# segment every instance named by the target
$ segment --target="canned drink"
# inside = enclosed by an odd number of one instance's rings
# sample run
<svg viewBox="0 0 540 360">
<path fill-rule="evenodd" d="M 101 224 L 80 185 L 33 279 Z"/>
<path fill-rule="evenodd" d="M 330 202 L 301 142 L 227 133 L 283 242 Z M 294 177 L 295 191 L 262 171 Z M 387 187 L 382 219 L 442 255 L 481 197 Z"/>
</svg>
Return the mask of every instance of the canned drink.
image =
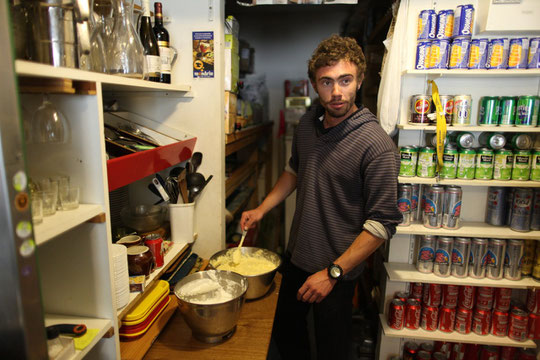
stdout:
<svg viewBox="0 0 540 360">
<path fill-rule="evenodd" d="M 531 38 L 529 41 L 529 51 L 527 63 L 527 68 L 530 69 L 535 69 L 540 68 L 540 53 L 539 49 L 540 41 L 540 37 L 534 37 L 536 38 Z"/>
<path fill-rule="evenodd" d="M 437 17 L 436 38 L 439 39 L 449 39 L 452 37 L 454 17 L 454 10 L 442 10 L 437 13 Z"/>
<path fill-rule="evenodd" d="M 420 350 L 427 352 L 430 354 L 432 354 L 434 351 L 434 345 L 430 343 L 421 343 L 420 346 Z"/>
<path fill-rule="evenodd" d="M 452 349 L 449 360 L 462 360 L 465 358 L 466 352 L 467 344 L 461 343 L 455 343 L 452 345 Z"/>
<path fill-rule="evenodd" d="M 496 288 L 494 292 L 494 296 L 493 309 L 497 311 L 506 312 L 510 311 L 510 305 L 511 301 L 512 291 L 510 288 Z"/>
<path fill-rule="evenodd" d="M 499 126 L 515 126 L 515 120 L 517 104 L 517 98 L 510 96 L 504 96 L 500 98 L 500 109 Z"/>
<path fill-rule="evenodd" d="M 470 37 L 472 34 L 474 22 L 474 12 L 475 14 L 474 6 L 470 4 L 465 5 L 458 5 L 454 13 L 454 19 L 452 37 L 462 36 L 466 36 Z"/>
<path fill-rule="evenodd" d="M 536 96 L 519 96 L 517 104 L 516 113 L 515 126 L 522 127 L 534 127 L 538 125 L 538 120 L 540 104 L 540 97 Z"/>
<path fill-rule="evenodd" d="M 460 224 L 460 215 L 462 204 L 462 192 L 461 187 L 453 185 L 446 187 L 444 198 L 444 205 L 442 227 L 449 229 L 458 229 Z"/>
<path fill-rule="evenodd" d="M 470 46 L 468 69 L 485 69 L 487 58 L 489 40 L 486 38 L 482 38 L 480 39 L 472 39 Z"/>
<path fill-rule="evenodd" d="M 485 345 L 484 347 L 483 345 L 480 353 L 479 360 L 499 360 L 499 350 L 497 346 L 489 346 Z"/>
<path fill-rule="evenodd" d="M 461 334 L 469 334 L 471 331 L 473 313 L 471 309 L 459 308 L 456 310 L 456 314 L 454 330 Z"/>
<path fill-rule="evenodd" d="M 399 226 L 409 226 L 411 223 L 411 212 L 412 190 L 412 186 L 409 184 L 398 184 L 398 197 L 397 204 L 398 208 L 402 215 L 402 220 Z"/>
<path fill-rule="evenodd" d="M 512 177 L 512 171 L 514 158 L 512 150 L 504 149 L 495 150 L 494 170 L 493 175 L 493 179 L 498 180 L 510 180 Z"/>
<path fill-rule="evenodd" d="M 470 132 L 455 132 L 451 135 L 452 139 L 460 149 L 470 149 L 473 147 L 475 138 L 474 135 Z"/>
<path fill-rule="evenodd" d="M 526 308 L 528 312 L 536 314 L 540 314 L 540 288 L 528 288 Z"/>
<path fill-rule="evenodd" d="M 412 330 L 417 330 L 420 326 L 421 310 L 421 306 L 420 302 L 416 299 L 408 299 L 405 306 L 405 327 Z"/>
<path fill-rule="evenodd" d="M 470 117 L 471 113 L 472 100 L 470 95 L 458 95 L 454 97 L 454 104 L 452 120 L 452 125 L 471 125 Z"/>
<path fill-rule="evenodd" d="M 471 310 L 473 309 L 475 302 L 476 287 L 467 285 L 464 285 L 459 287 L 458 303 L 458 307 L 461 308 Z"/>
<path fill-rule="evenodd" d="M 437 238 L 435 256 L 433 268 L 433 273 L 438 276 L 445 277 L 450 276 L 451 272 L 451 258 L 453 246 L 453 238 L 449 237 L 444 237 L 440 236 Z"/>
<path fill-rule="evenodd" d="M 540 339 L 540 315 L 532 313 L 528 315 L 527 336 L 529 339 L 536 340 Z"/>
<path fill-rule="evenodd" d="M 431 353 L 427 352 L 423 350 L 420 350 L 417 354 L 415 358 L 415 360 L 430 360 L 432 359 L 431 355 L 432 357 Z"/>
<path fill-rule="evenodd" d="M 450 47 L 450 40 L 438 39 L 432 41 L 431 45 L 429 61 L 429 69 L 448 69 L 448 63 Z"/>
<path fill-rule="evenodd" d="M 506 200 L 506 226 L 510 226 L 512 216 L 513 208 L 513 204 L 515 192 L 515 188 L 512 187 L 507 189 Z"/>
<path fill-rule="evenodd" d="M 535 181 L 540 181 L 540 148 L 535 148 L 532 156 L 531 167 L 531 173 L 530 180 Z"/>
<path fill-rule="evenodd" d="M 420 188 L 419 184 L 412 184 L 411 208 L 411 221 L 417 221 L 418 219 L 418 210 L 419 196 Z"/>
<path fill-rule="evenodd" d="M 408 145 L 409 146 L 400 146 L 400 167 L 399 176 L 413 177 L 416 176 L 416 171 L 418 155 L 418 150 L 416 147 Z"/>
<path fill-rule="evenodd" d="M 504 271 L 503 267 L 504 263 L 504 259 L 506 251 L 506 240 L 498 239 L 490 239 L 488 244 L 488 248 L 486 262 L 487 260 L 486 277 L 492 279 L 497 280 L 502 279 L 504 275 Z"/>
<path fill-rule="evenodd" d="M 450 145 L 445 146 L 443 156 L 443 165 L 440 171 L 440 177 L 448 179 L 455 179 L 457 176 L 457 170 L 459 157 L 459 153 L 457 147 L 453 145 L 449 144 Z"/>
<path fill-rule="evenodd" d="M 421 283 L 410 283 L 410 297 L 413 298 L 420 300 L 422 300 L 423 296 L 423 284 Z"/>
<path fill-rule="evenodd" d="M 417 28 L 417 40 L 430 40 L 435 39 L 436 33 L 437 19 L 437 15 L 434 9 L 427 9 L 421 11 L 418 17 Z"/>
<path fill-rule="evenodd" d="M 507 245 L 504 264 L 504 278 L 511 280 L 520 280 L 522 274 L 521 269 L 522 259 L 524 251 L 524 244 L 523 240 L 509 239 Z"/>
<path fill-rule="evenodd" d="M 475 278 L 484 278 L 486 271 L 486 257 L 488 245 L 488 240 L 481 238 L 474 238 L 471 243 L 471 249 L 469 261 L 469 276 Z"/>
<path fill-rule="evenodd" d="M 512 134 L 514 135 L 509 135 L 509 141 L 506 143 L 510 143 L 513 150 L 527 150 L 531 149 L 533 145 L 533 141 L 531 136 L 528 134 Z"/>
<path fill-rule="evenodd" d="M 420 219 L 418 220 L 424 221 L 424 212 L 426 200 L 427 193 L 429 189 L 430 185 L 426 184 L 422 184 L 421 187 L 421 191 L 419 215 Z"/>
<path fill-rule="evenodd" d="M 423 273 L 432 273 L 435 257 L 435 253 L 437 237 L 432 235 L 426 235 L 424 236 L 420 236 L 419 239 L 420 242 L 419 247 L 416 266 L 417 270 Z"/>
<path fill-rule="evenodd" d="M 524 250 L 521 265 L 521 276 L 531 276 L 533 268 L 535 258 L 536 248 L 536 240 L 524 240 Z"/>
<path fill-rule="evenodd" d="M 498 150 L 503 148 L 506 144 L 506 138 L 502 133 L 488 132 L 482 132 L 479 137 L 478 140 L 480 145 L 486 147 L 488 147 L 494 150 Z"/>
<path fill-rule="evenodd" d="M 488 46 L 488 55 L 486 65 L 486 69 L 506 69 L 508 62 L 508 53 L 509 43 L 508 38 L 496 38 L 491 40 Z"/>
<path fill-rule="evenodd" d="M 506 225 L 506 205 L 506 199 L 508 188 L 504 187 L 488 187 L 487 201 L 485 222 L 491 225 L 498 226 L 502 226 Z"/>
<path fill-rule="evenodd" d="M 492 315 L 491 332 L 492 335 L 501 337 L 506 336 L 507 336 L 508 328 L 508 314 L 507 312 L 497 311 L 493 311 Z"/>
<path fill-rule="evenodd" d="M 488 180 L 493 178 L 494 158 L 494 154 L 493 150 L 484 147 L 477 150 L 477 156 L 475 172 L 475 179 L 484 179 Z"/>
<path fill-rule="evenodd" d="M 459 286 L 457 285 L 443 285 L 442 288 L 442 306 L 447 308 L 451 308 L 452 309 L 457 307 L 459 291 Z"/>
<path fill-rule="evenodd" d="M 458 168 L 457 173 L 457 178 L 462 179 L 474 179 L 475 171 L 476 155 L 476 151 L 472 149 L 460 149 L 459 152 Z"/>
<path fill-rule="evenodd" d="M 527 339 L 527 329 L 528 315 L 525 311 L 518 309 L 513 309 L 510 313 L 509 322 L 508 337 L 513 340 L 522 342 Z"/>
<path fill-rule="evenodd" d="M 431 40 L 422 40 L 418 41 L 416 51 L 416 59 L 415 66 L 416 70 L 427 70 L 429 67 L 431 47 Z"/>
<path fill-rule="evenodd" d="M 145 236 L 144 244 L 149 248 L 152 254 L 154 262 L 155 268 L 159 268 L 163 267 L 164 263 L 164 254 L 163 241 L 162 236 L 156 233 L 152 233 Z"/>
<path fill-rule="evenodd" d="M 442 286 L 439 284 L 425 284 L 423 287 L 423 291 L 422 304 L 427 307 L 436 307 L 440 306 L 441 302 L 442 294 Z"/>
<path fill-rule="evenodd" d="M 431 95 L 418 95 L 413 95 L 411 98 L 411 117 L 408 124 L 417 125 L 429 125 L 430 121 L 427 115 L 431 112 L 432 99 Z"/>
<path fill-rule="evenodd" d="M 531 219 L 530 230 L 540 230 L 540 191 L 539 187 L 534 189 L 533 200 L 533 211 L 532 209 Z"/>
<path fill-rule="evenodd" d="M 533 264 L 532 277 L 536 280 L 540 280 L 540 246 L 536 246 L 535 252 L 535 256 Z"/>
<path fill-rule="evenodd" d="M 529 180 L 530 176 L 532 155 L 530 150 L 515 150 L 513 158 L 514 159 L 512 173 L 512 180 Z"/>
<path fill-rule="evenodd" d="M 428 188 L 426 195 L 424 210 L 424 217 L 423 222 L 425 227 L 432 228 L 442 228 L 442 222 L 443 213 L 444 187 L 437 185 L 433 185 Z"/>
<path fill-rule="evenodd" d="M 476 308 L 473 313 L 472 330 L 475 334 L 480 335 L 485 335 L 489 334 L 491 323 L 491 312 L 488 310 L 483 310 Z"/>
<path fill-rule="evenodd" d="M 419 349 L 419 345 L 415 342 L 411 341 L 407 341 L 404 345 L 403 354 L 403 360 L 415 360 L 416 358 L 416 354 L 418 353 Z"/>
<path fill-rule="evenodd" d="M 461 36 L 453 39 L 450 49 L 450 53 L 448 65 L 448 69 L 467 69 L 469 62 L 469 50 L 471 41 L 469 36 Z"/>
<path fill-rule="evenodd" d="M 498 97 L 494 96 L 485 96 L 480 99 L 480 103 L 478 125 L 481 126 L 497 126 L 499 122 L 500 109 L 499 105 L 499 101 Z"/>
<path fill-rule="evenodd" d="M 531 216 L 532 212 L 533 190 L 529 188 L 516 188 L 513 200 L 512 212 L 510 224 L 510 228 L 515 231 L 520 231 L 525 232 L 530 231 Z"/>
<path fill-rule="evenodd" d="M 425 141 L 427 142 L 426 143 L 435 148 L 436 148 L 437 144 L 437 134 L 436 133 L 428 135 L 429 139 Z M 447 135 L 444 140 L 444 145 L 446 146 L 451 144 L 451 141 L 449 140 L 449 136 Z"/>
<path fill-rule="evenodd" d="M 510 346 L 502 346 L 500 349 L 500 356 L 499 360 L 514 360 L 517 352 L 517 348 Z"/>
<path fill-rule="evenodd" d="M 452 120 L 452 115 L 454 103 L 454 96 L 450 95 L 439 95 L 441 106 L 444 110 L 444 114 L 447 126 L 448 125 L 450 125 Z M 432 123 L 436 124 L 436 120 Z M 446 143 L 446 138 L 445 141 Z"/>
<path fill-rule="evenodd" d="M 422 147 L 419 152 L 417 166 L 417 176 L 422 177 L 431 177 L 429 178 L 435 177 L 436 173 L 436 161 L 437 163 L 436 153 L 435 149 L 431 147 Z"/>
<path fill-rule="evenodd" d="M 452 342 L 440 341 L 435 341 L 434 344 L 434 354 L 437 353 L 441 353 L 446 355 L 450 355 L 453 345 L 453 343 Z"/>
<path fill-rule="evenodd" d="M 398 330 L 403 329 L 404 325 L 404 319 L 405 305 L 402 300 L 397 299 L 393 299 L 390 304 L 388 318 L 388 325 L 392 328 Z"/>
<path fill-rule="evenodd" d="M 438 310 L 439 310 L 437 306 L 423 306 L 421 313 L 421 322 L 420 327 L 424 330 L 429 331 L 433 331 L 437 330 L 438 324 Z"/>
<path fill-rule="evenodd" d="M 397 299 L 403 301 L 405 304 L 408 299 L 408 293 L 407 293 L 403 291 L 399 291 L 394 294 L 394 299 Z"/>
<path fill-rule="evenodd" d="M 495 291 L 493 287 L 478 287 L 477 291 L 476 300 L 476 308 L 488 311 L 491 311 L 493 304 Z"/>
<path fill-rule="evenodd" d="M 508 69 L 526 69 L 527 65 L 529 45 L 529 39 L 525 37 L 518 38 L 514 38 L 510 39 L 509 44 Z"/>
<path fill-rule="evenodd" d="M 456 309 L 454 308 L 441 307 L 439 311 L 439 324 L 438 329 L 441 331 L 446 332 L 448 333 L 453 332 L 455 323 Z"/>
<path fill-rule="evenodd" d="M 451 274 L 456 277 L 461 278 L 465 278 L 468 274 L 468 270 L 469 260 L 471 241 L 469 238 L 459 237 L 460 238 L 455 238 L 452 253 L 452 267 Z"/>
<path fill-rule="evenodd" d="M 520 349 L 519 351 L 518 360 L 537 360 L 536 354 L 534 350 L 530 349 Z"/>
</svg>

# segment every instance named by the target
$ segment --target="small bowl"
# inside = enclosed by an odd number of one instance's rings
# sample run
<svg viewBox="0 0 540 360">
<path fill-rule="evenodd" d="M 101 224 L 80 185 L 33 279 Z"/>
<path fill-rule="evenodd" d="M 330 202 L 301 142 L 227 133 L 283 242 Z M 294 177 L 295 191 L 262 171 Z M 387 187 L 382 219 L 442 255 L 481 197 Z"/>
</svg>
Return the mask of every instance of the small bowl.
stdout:
<svg viewBox="0 0 540 360">
<path fill-rule="evenodd" d="M 123 224 L 141 233 L 152 231 L 158 229 L 163 223 L 167 214 L 167 208 L 165 207 L 154 205 L 139 205 L 135 206 L 122 208 L 120 214 Z"/>
<path fill-rule="evenodd" d="M 116 243 L 119 244 L 129 247 L 134 246 L 141 245 L 142 241 L 141 242 L 141 237 L 137 235 L 128 235 L 119 239 Z"/>
</svg>

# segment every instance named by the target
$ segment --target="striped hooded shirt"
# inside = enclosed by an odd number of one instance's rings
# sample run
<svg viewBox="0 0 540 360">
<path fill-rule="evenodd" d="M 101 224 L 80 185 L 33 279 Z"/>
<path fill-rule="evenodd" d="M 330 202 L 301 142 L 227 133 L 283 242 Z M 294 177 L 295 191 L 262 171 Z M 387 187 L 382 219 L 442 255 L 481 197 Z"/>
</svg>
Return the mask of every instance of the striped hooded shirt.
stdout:
<svg viewBox="0 0 540 360">
<path fill-rule="evenodd" d="M 385 239 L 392 237 L 402 217 L 397 207 L 397 177 L 399 170 L 399 155 L 393 142 L 380 126 L 375 116 L 366 108 L 362 108 L 340 123 L 326 132 L 320 132 L 320 123 L 324 109 L 320 106 L 305 113 L 301 119 L 294 135 L 288 170 L 297 174 L 296 208 L 291 228 L 287 252 L 293 264 L 307 272 L 314 273 L 327 267 L 337 259 L 347 249 L 366 226 L 366 221 L 381 230 Z M 358 276 L 363 268 L 362 264 L 345 275 L 345 279 L 352 279 Z"/>
</svg>

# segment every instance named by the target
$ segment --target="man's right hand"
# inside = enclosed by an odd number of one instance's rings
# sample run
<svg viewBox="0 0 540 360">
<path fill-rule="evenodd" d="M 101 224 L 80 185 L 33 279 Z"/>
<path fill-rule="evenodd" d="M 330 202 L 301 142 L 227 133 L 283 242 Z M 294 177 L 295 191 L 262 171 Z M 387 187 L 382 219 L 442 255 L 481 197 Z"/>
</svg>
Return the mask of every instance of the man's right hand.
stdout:
<svg viewBox="0 0 540 360">
<path fill-rule="evenodd" d="M 249 229 L 254 227 L 256 223 L 257 223 L 261 220 L 264 215 L 263 211 L 258 208 L 255 208 L 255 209 L 243 212 L 242 214 L 240 223 L 241 229 Z"/>
</svg>

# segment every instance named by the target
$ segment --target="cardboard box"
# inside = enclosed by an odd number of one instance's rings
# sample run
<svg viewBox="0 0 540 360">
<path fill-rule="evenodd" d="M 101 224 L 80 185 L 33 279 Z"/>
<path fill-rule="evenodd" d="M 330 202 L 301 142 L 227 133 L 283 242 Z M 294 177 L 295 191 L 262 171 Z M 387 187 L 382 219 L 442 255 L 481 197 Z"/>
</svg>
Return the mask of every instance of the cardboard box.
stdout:
<svg viewBox="0 0 540 360">
<path fill-rule="evenodd" d="M 231 91 L 237 93 L 238 89 L 239 71 L 239 63 L 240 59 L 238 54 L 236 54 L 230 49 L 224 49 L 225 76 L 224 81 L 224 86 L 226 91 Z"/>
<path fill-rule="evenodd" d="M 229 91 L 225 91 L 225 133 L 230 134 L 234 132 L 235 128 L 235 124 L 237 120 L 237 95 Z"/>
</svg>

